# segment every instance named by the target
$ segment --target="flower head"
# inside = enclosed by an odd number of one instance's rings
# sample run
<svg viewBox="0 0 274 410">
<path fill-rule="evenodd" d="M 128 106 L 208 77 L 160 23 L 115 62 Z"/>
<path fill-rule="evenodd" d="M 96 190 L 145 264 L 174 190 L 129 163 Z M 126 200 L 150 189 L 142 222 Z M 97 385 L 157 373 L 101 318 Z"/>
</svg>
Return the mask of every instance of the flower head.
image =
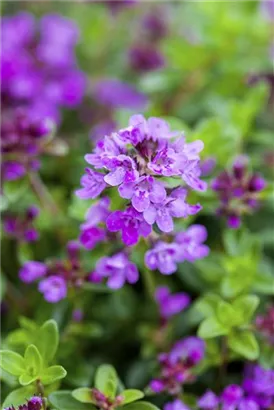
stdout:
<svg viewBox="0 0 274 410">
<path fill-rule="evenodd" d="M 41 293 L 43 293 L 45 300 L 51 303 L 55 303 L 58 302 L 66 297 L 67 293 L 67 288 L 66 281 L 62 277 L 54 275 L 44 279 L 39 283 L 38 288 Z"/>
<path fill-rule="evenodd" d="M 113 289 L 118 289 L 122 287 L 126 282 L 133 284 L 137 282 L 139 275 L 137 268 L 135 264 L 129 261 L 128 257 L 122 252 L 114 255 L 110 257 L 104 257 L 99 260 L 96 265 L 95 272 L 97 276 L 102 278 L 107 278 L 107 286 Z"/>
<path fill-rule="evenodd" d="M 168 287 L 163 286 L 157 288 L 155 294 L 155 298 L 159 306 L 161 317 L 165 319 L 168 319 L 177 314 L 183 311 L 190 303 L 190 298 L 187 294 L 183 292 L 171 294 Z"/>
</svg>

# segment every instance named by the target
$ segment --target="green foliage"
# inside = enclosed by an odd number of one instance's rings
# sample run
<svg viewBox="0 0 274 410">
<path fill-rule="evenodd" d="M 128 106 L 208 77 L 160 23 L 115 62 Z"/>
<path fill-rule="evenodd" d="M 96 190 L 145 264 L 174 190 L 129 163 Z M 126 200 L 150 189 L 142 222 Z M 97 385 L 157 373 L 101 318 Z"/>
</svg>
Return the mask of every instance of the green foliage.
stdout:
<svg viewBox="0 0 274 410">
<path fill-rule="evenodd" d="M 196 308 L 206 317 L 199 326 L 198 333 L 199 336 L 205 339 L 209 339 L 221 336 L 227 337 L 229 348 L 234 352 L 248 359 L 253 360 L 257 358 L 259 353 L 259 349 L 258 344 L 252 332 L 244 329 L 250 324 L 254 313 L 259 304 L 259 298 L 254 295 L 249 295 L 238 297 L 231 303 L 221 300 L 218 296 L 212 295 L 207 295 L 196 304 Z"/>
<path fill-rule="evenodd" d="M 58 391 L 49 395 L 49 402 L 53 405 L 55 409 L 60 410 L 96 410 L 96 407 L 92 406 L 91 404 L 87 404 L 81 403 L 73 398 L 71 392 L 69 391 Z"/>
<path fill-rule="evenodd" d="M 104 394 L 108 397 L 113 398 L 115 397 L 115 395 L 117 388 L 118 382 L 118 378 L 115 369 L 110 365 L 101 365 L 97 370 L 95 376 L 95 387 Z"/>
<path fill-rule="evenodd" d="M 13 405 L 14 406 L 18 406 L 23 403 L 28 399 L 32 397 L 36 391 L 36 387 L 32 385 L 28 385 L 30 386 L 25 386 L 18 389 L 12 391 L 5 399 L 3 403 L 3 408 L 9 407 Z"/>
</svg>

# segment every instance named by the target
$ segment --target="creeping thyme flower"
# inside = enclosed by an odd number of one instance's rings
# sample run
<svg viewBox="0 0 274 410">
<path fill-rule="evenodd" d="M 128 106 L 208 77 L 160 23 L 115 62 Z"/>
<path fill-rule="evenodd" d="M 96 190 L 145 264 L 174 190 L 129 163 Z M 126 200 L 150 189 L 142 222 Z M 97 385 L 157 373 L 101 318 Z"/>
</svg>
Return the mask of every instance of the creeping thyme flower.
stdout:
<svg viewBox="0 0 274 410">
<path fill-rule="evenodd" d="M 258 315 L 256 318 L 255 323 L 256 327 L 260 333 L 260 334 L 264 336 L 268 342 L 272 345 L 274 345 L 274 305 L 270 305 L 264 315 Z"/>
<path fill-rule="evenodd" d="M 218 409 L 219 400 L 218 396 L 214 393 L 212 391 L 208 390 L 204 395 L 199 398 L 198 403 L 199 408 L 203 410 L 211 410 Z"/>
<path fill-rule="evenodd" d="M 90 250 L 94 248 L 96 244 L 106 239 L 106 233 L 105 229 L 98 225 L 106 220 L 110 212 L 109 211 L 110 200 L 106 197 L 104 197 L 88 209 L 86 216 L 86 222 L 80 226 L 81 231 L 79 239 L 80 243 L 87 249 Z"/>
<path fill-rule="evenodd" d="M 197 213 L 201 208 L 200 204 L 190 205 L 186 202 L 187 190 L 181 187 L 171 190 L 162 178 L 167 176 L 177 178 L 180 186 L 180 179 L 193 189 L 200 191 L 206 189 L 205 183 L 200 179 L 199 154 L 203 147 L 202 141 L 195 141 L 188 144 L 182 136 L 176 137 L 178 133 L 171 132 L 167 123 L 160 118 L 151 118 L 147 120 L 141 115 L 134 115 L 129 122 L 129 127 L 105 137 L 99 142 L 92 153 L 85 156 L 86 161 L 95 169 L 86 168 L 87 174 L 82 177 L 81 184 L 83 188 L 75 192 L 82 199 L 94 198 L 102 193 L 106 187 L 110 188 L 117 186 L 121 197 L 130 201 L 133 208 L 143 215 L 144 220 L 150 225 L 156 223 L 162 232 L 171 232 L 173 228 L 173 217 L 185 217 Z"/>
<path fill-rule="evenodd" d="M 190 410 L 190 408 L 183 403 L 180 399 L 177 399 L 172 402 L 167 403 L 163 408 L 163 410 Z"/>
<path fill-rule="evenodd" d="M 72 21 L 57 14 L 44 15 L 36 27 L 34 16 L 28 13 L 18 13 L 17 15 L 2 18 L 2 54 L 1 59 L 2 81 L 1 93 L 3 108 L 23 105 L 33 117 L 38 116 L 42 118 L 48 117 L 57 121 L 60 115 L 59 110 L 61 106 L 72 107 L 78 105 L 83 96 L 85 84 L 85 75 L 78 69 L 75 58 L 74 49 L 78 41 L 79 36 L 78 29 Z"/>
<path fill-rule="evenodd" d="M 252 365 L 247 366 L 243 383 L 243 387 L 247 396 L 253 399 L 258 405 L 258 409 L 266 409 L 271 408 L 274 404 L 274 369 L 265 369 L 259 365 Z"/>
<path fill-rule="evenodd" d="M 102 279 L 107 278 L 107 286 L 113 289 L 118 289 L 122 287 L 126 282 L 133 284 L 137 282 L 139 275 L 137 268 L 135 264 L 131 262 L 125 254 L 121 252 L 114 255 L 110 257 L 102 257 L 97 263 L 95 268 L 95 272 L 91 276 L 91 280 L 93 281 L 95 276 L 98 281 L 98 278 Z"/>
<path fill-rule="evenodd" d="M 80 287 L 90 274 L 91 273 L 84 270 L 80 260 L 80 244 L 74 240 L 67 243 L 67 257 L 62 260 L 50 260 L 45 263 L 30 261 L 26 262 L 21 268 L 19 272 L 19 276 L 22 281 L 26 283 L 30 283 L 39 279 L 43 279 L 39 282 L 38 287 L 39 291 L 44 295 L 45 300 L 51 303 L 56 303 L 66 297 L 68 289 L 71 287 L 76 288 Z"/>
<path fill-rule="evenodd" d="M 29 399 L 27 403 L 23 405 L 20 405 L 16 408 L 13 406 L 3 409 L 6 410 L 42 410 L 43 402 L 41 398 L 37 396 L 34 396 L 30 399 Z"/>
<path fill-rule="evenodd" d="M 35 206 L 30 206 L 23 215 L 17 215 L 17 216 L 10 214 L 4 217 L 3 226 L 6 233 L 10 236 L 17 239 L 19 241 L 28 242 L 32 242 L 38 239 L 39 235 L 33 224 L 34 221 L 37 217 L 39 213 L 39 209 Z"/>
<path fill-rule="evenodd" d="M 202 360 L 204 356 L 205 345 L 203 340 L 195 337 L 188 337 L 188 338 L 178 341 L 173 347 L 169 353 L 164 353 L 159 356 L 160 372 L 160 376 L 150 382 L 150 388 L 156 393 L 167 392 L 172 395 L 177 395 L 181 390 L 183 384 L 195 381 L 195 377 L 191 369 Z"/>
<path fill-rule="evenodd" d="M 243 214 L 250 213 L 258 207 L 258 193 L 264 189 L 266 184 L 264 179 L 259 175 L 254 173 L 250 174 L 247 168 L 247 159 L 244 157 L 240 157 L 235 161 L 231 172 L 223 171 L 212 183 L 212 189 L 218 194 L 221 204 L 217 211 L 219 215 L 224 215 L 227 219 L 228 226 L 235 229 L 239 227 L 241 223 L 241 217 Z"/>
<path fill-rule="evenodd" d="M 185 261 L 194 262 L 195 260 L 203 258 L 207 256 L 209 252 L 209 248 L 203 244 L 207 237 L 207 232 L 205 227 L 201 225 L 192 225 L 185 231 L 177 233 L 173 242 L 169 243 L 158 241 L 152 249 L 146 252 L 145 259 L 146 266 L 153 270 L 157 269 L 163 274 L 169 275 L 176 272 L 178 263 Z"/>
<path fill-rule="evenodd" d="M 165 63 L 164 57 L 161 53 L 155 46 L 148 44 L 144 45 L 136 45 L 131 47 L 129 51 L 129 57 L 128 55 L 130 67 L 134 70 L 138 72 L 143 72 L 156 70 L 163 67 Z"/>
<path fill-rule="evenodd" d="M 102 79 L 95 84 L 94 91 L 94 95 L 96 99 L 99 103 L 108 107 L 115 108 L 125 108 L 135 110 L 143 110 L 147 106 L 148 100 L 146 96 L 137 90 L 134 86 L 118 80 L 113 78 L 105 78 L 107 79 Z"/>
<path fill-rule="evenodd" d="M 190 303 L 190 298 L 187 294 L 183 292 L 171 294 L 169 288 L 165 286 L 157 287 L 155 294 L 155 299 L 159 306 L 160 314 L 162 318 L 166 320 L 179 313 L 183 311 Z"/>
<path fill-rule="evenodd" d="M 152 231 L 151 226 L 144 219 L 143 214 L 137 211 L 133 207 L 129 206 L 125 211 L 115 211 L 110 214 L 106 220 L 106 224 L 109 231 L 113 232 L 122 231 L 122 239 L 125 245 L 131 246 L 136 244 L 139 240 L 139 236 L 147 237 Z"/>
</svg>

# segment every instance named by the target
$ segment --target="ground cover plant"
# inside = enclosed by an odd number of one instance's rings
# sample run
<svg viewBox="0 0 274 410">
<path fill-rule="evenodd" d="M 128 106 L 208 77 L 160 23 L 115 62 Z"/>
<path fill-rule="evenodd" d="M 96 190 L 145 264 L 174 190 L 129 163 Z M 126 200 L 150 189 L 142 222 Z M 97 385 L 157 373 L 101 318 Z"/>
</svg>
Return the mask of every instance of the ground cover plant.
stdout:
<svg viewBox="0 0 274 410">
<path fill-rule="evenodd" d="M 274 44 L 273 37 L 274 1 L 214 2 L 192 2 L 188 1 L 146 2 L 140 0 L 96 1 L 76 1 L 70 2 L 5 1 L 1 24 L 1 92 L 2 110 L 1 133 L 1 204 L 2 226 L 1 295 L 2 339 L 0 355 L 1 381 L 1 409 L 9 410 L 274 410 L 274 256 L 273 196 L 274 156 L 273 133 L 274 76 L 273 71 Z"/>
</svg>

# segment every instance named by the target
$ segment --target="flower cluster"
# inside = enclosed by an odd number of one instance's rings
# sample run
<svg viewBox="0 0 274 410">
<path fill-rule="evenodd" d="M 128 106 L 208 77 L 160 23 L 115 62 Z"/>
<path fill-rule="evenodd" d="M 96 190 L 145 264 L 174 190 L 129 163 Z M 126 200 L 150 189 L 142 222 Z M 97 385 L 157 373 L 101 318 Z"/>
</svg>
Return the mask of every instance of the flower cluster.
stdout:
<svg viewBox="0 0 274 410">
<path fill-rule="evenodd" d="M 159 48 L 158 43 L 167 33 L 166 21 L 164 20 L 162 10 L 159 8 L 152 13 L 146 14 L 141 22 L 141 26 L 138 32 L 138 42 L 131 46 L 128 53 L 129 64 L 132 69 L 137 72 L 144 72 L 156 70 L 163 67 L 165 64 L 165 60 Z"/>
<path fill-rule="evenodd" d="M 26 242 L 32 242 L 38 239 L 39 235 L 33 224 L 34 220 L 38 217 L 39 213 L 39 209 L 35 206 L 30 206 L 23 215 L 14 216 L 13 214 L 9 214 L 4 217 L 3 226 L 4 230 L 10 237 L 15 238 L 19 241 Z"/>
<path fill-rule="evenodd" d="M 247 369 L 244 381 L 242 386 L 234 384 L 227 386 L 219 397 L 216 394 L 209 390 L 198 400 L 199 409 L 204 410 L 225 410 L 229 409 L 236 410 L 259 410 L 270 409 L 274 403 L 274 370 L 267 370 L 257 365 L 250 365 Z"/>
<path fill-rule="evenodd" d="M 16 408 L 13 406 L 3 409 L 5 410 L 42 410 L 43 404 L 43 402 L 41 398 L 37 396 L 33 396 L 32 398 L 27 401 L 27 403 Z"/>
<path fill-rule="evenodd" d="M 158 269 L 163 274 L 168 275 L 174 273 L 177 269 L 177 263 L 185 261 L 193 262 L 198 259 L 206 257 L 209 252 L 209 248 L 203 244 L 207 237 L 207 232 L 205 227 L 201 225 L 192 225 L 185 231 L 180 232 L 175 235 L 175 240 L 171 243 L 160 241 L 156 242 L 155 246 L 150 250 L 146 252 L 145 259 L 146 266 L 153 270 Z"/>
<path fill-rule="evenodd" d="M 183 384 L 195 381 L 195 377 L 192 371 L 193 367 L 199 363 L 203 359 L 205 350 L 205 345 L 203 340 L 196 337 L 189 337 L 179 341 L 177 341 L 169 353 L 164 353 L 159 356 L 159 363 L 161 368 L 159 377 L 150 381 L 150 387 L 153 392 L 157 393 L 166 392 L 172 395 L 178 395 L 180 392 Z"/>
<path fill-rule="evenodd" d="M 165 286 L 161 286 L 156 289 L 155 295 L 155 299 L 159 307 L 161 319 L 165 321 L 169 319 L 173 316 L 183 311 L 190 303 L 190 298 L 187 294 L 183 292 L 171 294 L 169 288 Z"/>
<path fill-rule="evenodd" d="M 227 218 L 228 226 L 231 228 L 237 229 L 241 223 L 241 215 L 252 212 L 252 210 L 258 208 L 258 193 L 264 189 L 266 184 L 264 179 L 259 175 L 254 173 L 250 174 L 248 171 L 246 158 L 240 156 L 234 163 L 231 172 L 225 171 L 220 174 L 212 183 L 212 189 L 218 194 L 221 204 L 217 211 L 219 215 L 223 215 Z"/>
<path fill-rule="evenodd" d="M 120 197 L 130 200 L 132 206 L 138 213 L 138 218 L 152 226 L 155 222 L 161 231 L 170 233 L 173 229 L 172 218 L 184 217 L 195 214 L 201 209 L 201 205 L 190 205 L 186 203 L 187 190 L 181 187 L 172 190 L 166 188 L 166 177 L 173 177 L 178 179 L 178 185 L 182 179 L 189 187 L 195 190 L 202 191 L 206 189 L 206 184 L 200 178 L 199 153 L 203 148 L 203 141 L 197 141 L 187 144 L 183 136 L 173 139 L 174 135 L 165 121 L 157 118 L 150 118 L 146 121 L 142 115 L 136 115 L 130 118 L 129 127 L 109 136 L 105 136 L 103 140 L 99 141 L 93 153 L 85 155 L 85 159 L 94 169 L 87 168 L 86 173 L 81 181 L 82 189 L 75 192 L 81 199 L 94 199 L 107 188 L 117 186 Z M 97 169 L 103 171 L 98 173 Z"/>
<path fill-rule="evenodd" d="M 38 34 L 34 17 L 27 13 L 20 13 L 11 17 L 4 17 L 1 24 L 2 38 L 1 73 L 2 84 L 1 91 L 2 112 L 1 135 L 1 151 L 3 155 L 2 170 L 2 178 L 6 180 L 12 180 L 20 178 L 29 171 L 36 171 L 39 167 L 38 156 L 43 152 L 43 148 L 54 128 L 54 124 L 60 120 L 60 107 L 74 107 L 81 101 L 84 90 L 85 79 L 84 75 L 77 67 L 74 52 L 74 48 L 78 40 L 78 31 L 73 22 L 58 15 L 46 15 L 41 20 Z"/>
<path fill-rule="evenodd" d="M 258 330 L 266 339 L 270 344 L 274 345 L 274 305 L 270 305 L 264 315 L 257 315 L 255 323 L 256 327 Z"/>
<path fill-rule="evenodd" d="M 33 16 L 27 13 L 20 13 L 11 17 L 3 17 L 2 22 L 2 56 L 1 60 L 2 78 L 2 85 L 1 94 L 3 107 L 24 105 L 33 117 L 50 118 L 56 121 L 59 117 L 59 108 L 63 106 L 68 107 L 73 107 L 81 101 L 83 95 L 85 83 L 85 75 L 78 69 L 75 57 L 75 47 L 78 41 L 78 29 L 72 21 L 56 14 L 43 15 L 37 31 L 37 24 Z"/>
<path fill-rule="evenodd" d="M 108 397 L 97 389 L 93 388 L 91 393 L 95 404 L 98 408 L 108 410 L 113 410 L 121 405 L 124 399 L 122 395 L 119 395 L 114 398 L 112 398 Z"/>
<path fill-rule="evenodd" d="M 42 293 L 46 301 L 50 303 L 56 303 L 65 298 L 67 295 L 69 287 L 80 287 L 83 282 L 87 278 L 89 273 L 84 272 L 80 260 L 80 245 L 74 241 L 70 241 L 67 246 L 67 258 L 63 260 L 55 260 L 44 263 L 36 261 L 27 261 L 22 267 L 19 272 L 19 276 L 22 281 L 26 283 L 31 283 L 39 279 L 40 281 L 37 289 Z"/>
</svg>

